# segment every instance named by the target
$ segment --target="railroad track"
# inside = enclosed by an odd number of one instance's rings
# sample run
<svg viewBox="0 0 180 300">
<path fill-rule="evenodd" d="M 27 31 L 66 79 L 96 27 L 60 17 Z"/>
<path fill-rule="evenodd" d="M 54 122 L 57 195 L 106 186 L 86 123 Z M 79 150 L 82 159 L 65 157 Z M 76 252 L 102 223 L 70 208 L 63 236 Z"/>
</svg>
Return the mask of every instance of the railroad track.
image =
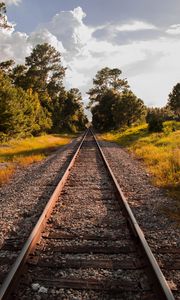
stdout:
<svg viewBox="0 0 180 300">
<path fill-rule="evenodd" d="M 40 218 L 3 283 L 0 290 L 0 299 L 67 299 L 71 300 L 90 299 L 124 299 L 131 300 L 142 299 L 146 300 L 175 299 L 144 237 L 143 233 L 139 227 L 113 174 L 91 130 L 88 129 L 64 175 L 46 206 Z"/>
</svg>

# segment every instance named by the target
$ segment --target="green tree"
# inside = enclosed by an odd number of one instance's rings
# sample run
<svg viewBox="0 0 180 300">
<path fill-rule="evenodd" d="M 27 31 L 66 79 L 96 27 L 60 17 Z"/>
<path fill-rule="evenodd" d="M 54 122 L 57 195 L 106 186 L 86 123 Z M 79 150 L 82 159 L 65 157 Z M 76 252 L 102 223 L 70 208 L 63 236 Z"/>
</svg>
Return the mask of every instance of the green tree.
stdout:
<svg viewBox="0 0 180 300">
<path fill-rule="evenodd" d="M 45 42 L 44 44 L 40 44 L 35 47 L 29 57 L 26 57 L 26 65 L 28 69 L 26 73 L 26 88 L 31 88 L 38 93 L 43 106 L 51 110 L 53 105 L 53 100 L 57 98 L 63 87 L 63 80 L 65 73 L 65 68 L 61 64 L 61 56 L 59 52 L 55 48 Z"/>
<path fill-rule="evenodd" d="M 29 134 L 35 134 L 40 132 L 51 127 L 51 119 L 47 117 L 41 107 L 39 99 L 37 94 L 33 94 L 31 90 L 29 90 L 26 92 L 21 88 L 16 88 L 11 82 L 8 76 L 1 71 L 0 72 L 0 132 L 9 137 L 26 136 Z"/>
<path fill-rule="evenodd" d="M 128 90 L 124 90 L 122 93 L 117 96 L 117 100 L 112 108 L 113 112 L 114 121 L 116 125 L 116 128 L 119 128 L 121 126 L 129 126 L 139 121 L 140 120 L 142 120 L 143 116 L 145 119 L 146 109 L 146 108 L 142 100 L 138 98 L 134 95 L 132 91 Z"/>
<path fill-rule="evenodd" d="M 15 86 L 23 88 L 25 91 L 28 87 L 27 79 L 28 81 L 28 79 L 26 75 L 27 71 L 27 67 L 24 65 L 16 65 L 12 70 L 10 76 L 12 78 L 13 82 L 15 85 Z"/>
<path fill-rule="evenodd" d="M 156 108 L 148 108 L 146 118 L 146 122 L 148 123 L 148 127 L 149 131 L 155 132 L 159 132 L 163 131 L 163 122 L 167 121 L 171 121 L 176 120 L 176 116 L 170 108 L 169 106 L 166 106 L 161 108 L 154 107 Z M 174 129 L 175 131 L 175 126 Z"/>
<path fill-rule="evenodd" d="M 51 113 L 52 124 L 53 128 L 57 128 L 57 122 L 58 118 L 57 116 L 61 111 L 62 109 L 60 101 L 60 95 L 62 96 L 64 92 L 63 81 L 65 74 L 65 69 L 61 63 L 61 55 L 55 48 L 45 42 L 44 44 L 40 44 L 35 47 L 30 55 L 31 56 L 26 57 L 26 69 L 21 66 L 17 66 L 14 71 L 14 77 L 15 83 L 21 86 L 25 89 L 32 88 L 33 92 L 37 92 L 39 99 L 44 111 L 44 113 L 48 119 Z"/>
<path fill-rule="evenodd" d="M 74 88 L 64 93 L 63 99 L 61 94 L 60 103 L 61 109 L 60 113 L 56 117 L 56 121 L 57 129 L 60 130 L 66 130 L 76 132 L 80 130 L 84 129 L 87 122 L 87 118 L 84 114 L 82 102 L 82 97 L 80 92 L 79 89 Z"/>
<path fill-rule="evenodd" d="M 148 130 L 151 132 L 161 132 L 163 129 L 163 123 L 165 120 L 163 110 L 160 108 L 149 108 L 147 113 L 146 120 L 147 124 L 148 122 Z"/>
<path fill-rule="evenodd" d="M 180 117 L 180 83 L 177 83 L 173 88 L 172 93 L 169 94 L 168 102 L 168 106 L 172 109 L 173 112 L 174 110 L 175 115 L 176 113 L 179 119 Z"/>
<path fill-rule="evenodd" d="M 106 67 L 97 72 L 97 73 L 94 79 L 93 78 L 93 83 L 94 87 L 89 90 L 88 92 L 90 100 L 89 107 L 92 107 L 94 103 L 98 103 L 101 101 L 101 97 L 107 93 L 110 90 L 114 92 L 120 92 L 129 87 L 128 83 L 126 79 L 121 79 L 120 77 L 122 73 L 122 71 L 121 70 L 116 68 L 112 69 Z"/>
<path fill-rule="evenodd" d="M 119 94 L 114 92 L 113 90 L 106 90 L 103 95 L 101 95 L 99 103 L 96 103 L 98 104 L 92 106 L 91 110 L 92 114 L 92 120 L 93 126 L 97 129 L 101 131 L 114 129 L 116 126 L 115 120 L 114 119 L 113 110 L 112 108 L 114 107 L 117 100 Z"/>
<path fill-rule="evenodd" d="M 126 79 L 121 79 L 120 77 L 122 73 L 121 70 L 117 69 L 103 68 L 102 70 L 98 71 L 93 81 L 94 87 L 90 89 L 88 93 L 90 97 L 89 107 L 91 108 L 92 116 L 92 120 L 93 126 L 97 129 L 101 131 L 115 129 L 120 128 L 118 127 L 126 125 L 128 126 L 142 118 L 145 113 L 145 107 L 143 101 L 139 99 L 130 91 L 128 83 Z"/>
</svg>

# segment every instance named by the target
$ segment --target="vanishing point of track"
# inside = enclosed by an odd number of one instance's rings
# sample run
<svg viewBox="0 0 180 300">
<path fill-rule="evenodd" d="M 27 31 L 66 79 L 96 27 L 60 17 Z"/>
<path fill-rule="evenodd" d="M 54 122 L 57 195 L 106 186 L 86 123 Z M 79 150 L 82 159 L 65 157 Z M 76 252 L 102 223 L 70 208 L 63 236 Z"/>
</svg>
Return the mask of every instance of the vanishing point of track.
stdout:
<svg viewBox="0 0 180 300">
<path fill-rule="evenodd" d="M 145 239 L 143 234 L 105 158 L 103 152 L 91 130 L 87 130 L 63 177 L 56 188 L 31 234 L 22 249 L 18 257 L 4 281 L 0 290 L 0 299 L 37 299 L 38 292 L 41 299 L 124 299 L 131 300 L 142 299 L 146 300 L 175 299 Z"/>
</svg>

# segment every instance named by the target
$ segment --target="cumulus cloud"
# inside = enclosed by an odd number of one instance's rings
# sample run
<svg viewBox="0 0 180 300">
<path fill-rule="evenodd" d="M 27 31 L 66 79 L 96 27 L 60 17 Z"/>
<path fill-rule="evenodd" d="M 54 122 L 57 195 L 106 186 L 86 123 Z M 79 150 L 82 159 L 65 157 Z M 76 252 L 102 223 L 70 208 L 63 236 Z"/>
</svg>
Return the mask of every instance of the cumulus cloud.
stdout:
<svg viewBox="0 0 180 300">
<path fill-rule="evenodd" d="M 92 79 L 98 70 L 106 66 L 120 68 L 123 72 L 123 76 L 127 78 L 134 92 L 148 104 L 163 105 L 167 102 L 167 96 L 175 83 L 179 80 L 180 72 L 180 61 L 178 60 L 180 49 L 180 42 L 177 35 L 180 25 L 172 25 L 165 31 L 156 27 L 152 24 L 136 20 L 129 23 L 119 24 L 107 24 L 93 28 L 88 26 L 84 22 L 85 14 L 80 6 L 73 10 L 67 11 L 62 11 L 56 14 L 50 21 L 45 24 L 41 24 L 34 32 L 29 35 L 20 32 L 0 30 L 0 60 L 4 60 L 14 58 L 19 63 L 23 63 L 25 56 L 29 55 L 33 47 L 40 43 L 48 42 L 61 52 L 63 58 L 63 62 L 68 68 L 66 78 L 66 85 L 68 88 L 77 87 L 81 90 L 87 102 L 87 97 L 84 92 L 88 91 L 92 84 Z"/>
<path fill-rule="evenodd" d="M 66 52 L 71 54 L 69 55 L 76 55 L 82 52 L 82 48 L 88 43 L 88 41 L 91 37 L 91 29 L 86 26 L 83 22 L 83 18 L 84 19 L 86 15 L 83 11 L 81 7 L 78 7 L 73 10 L 69 11 L 62 11 L 54 16 L 50 22 L 42 26 L 46 28 L 46 29 L 50 31 L 58 40 L 62 42 L 63 47 L 68 51 Z"/>
<path fill-rule="evenodd" d="M 7 5 L 17 5 L 21 3 L 21 0 L 3 0 L 3 2 Z"/>
</svg>

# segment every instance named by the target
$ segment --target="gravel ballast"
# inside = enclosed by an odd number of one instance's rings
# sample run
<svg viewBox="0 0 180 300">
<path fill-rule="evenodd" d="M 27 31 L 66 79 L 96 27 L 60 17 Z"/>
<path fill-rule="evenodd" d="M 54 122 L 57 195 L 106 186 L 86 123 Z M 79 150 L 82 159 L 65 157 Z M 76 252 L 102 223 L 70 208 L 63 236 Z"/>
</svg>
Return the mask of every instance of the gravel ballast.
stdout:
<svg viewBox="0 0 180 300">
<path fill-rule="evenodd" d="M 179 230 L 176 223 L 166 216 L 163 209 L 173 205 L 173 200 L 167 197 L 162 189 L 155 187 L 151 184 L 151 177 L 145 170 L 141 163 L 125 150 L 116 144 L 108 142 L 100 141 L 105 155 L 119 183 L 138 222 L 162 269 L 164 268 L 163 272 L 171 288 L 173 288 L 176 299 L 180 299 L 180 292 L 177 291 L 180 287 L 180 270 L 175 270 L 167 269 L 163 266 L 174 263 L 174 251 L 179 261 L 178 253 L 180 252 Z M 21 238 L 22 244 L 30 233 L 45 205 L 62 175 L 66 165 L 76 146 L 80 138 L 78 138 L 68 145 L 64 146 L 41 162 L 32 165 L 25 169 L 19 168 L 9 183 L 0 188 L 0 201 L 1 205 L 0 216 L 0 225 L 1 229 L 0 236 L 0 258 L 7 255 L 7 250 L 2 249 L 8 238 Z M 164 247 L 172 250 L 172 253 L 161 254 L 157 250 Z M 0 268 L 0 274 L 9 269 L 5 270 Z"/>
</svg>

